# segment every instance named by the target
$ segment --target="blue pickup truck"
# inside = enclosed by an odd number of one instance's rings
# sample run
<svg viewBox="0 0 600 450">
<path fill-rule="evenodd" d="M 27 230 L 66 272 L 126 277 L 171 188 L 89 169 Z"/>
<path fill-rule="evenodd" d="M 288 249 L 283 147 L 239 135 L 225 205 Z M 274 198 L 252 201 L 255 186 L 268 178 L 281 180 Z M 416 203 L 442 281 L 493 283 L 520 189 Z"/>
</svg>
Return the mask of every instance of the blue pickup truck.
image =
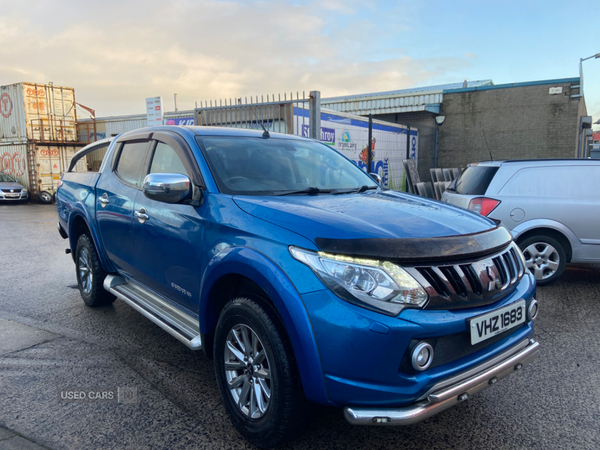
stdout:
<svg viewBox="0 0 600 450">
<path fill-rule="evenodd" d="M 300 431 L 312 402 L 343 408 L 345 419 L 356 425 L 410 425 L 451 407 L 518 370 L 538 356 L 540 346 L 533 338 L 533 322 L 538 312 L 534 279 L 525 267 L 523 256 L 506 230 L 480 215 L 424 198 L 385 189 L 343 155 L 317 141 L 289 135 L 224 128 L 164 126 L 137 130 L 88 146 L 75 155 L 57 193 L 58 227 L 75 262 L 78 285 L 85 304 L 94 308 L 121 299 L 191 349 L 202 350 L 215 361 L 216 378 L 231 422 L 251 443 L 264 448 L 278 445 Z M 102 161 L 97 172 L 77 169 L 94 165 L 77 163 L 84 160 Z"/>
</svg>

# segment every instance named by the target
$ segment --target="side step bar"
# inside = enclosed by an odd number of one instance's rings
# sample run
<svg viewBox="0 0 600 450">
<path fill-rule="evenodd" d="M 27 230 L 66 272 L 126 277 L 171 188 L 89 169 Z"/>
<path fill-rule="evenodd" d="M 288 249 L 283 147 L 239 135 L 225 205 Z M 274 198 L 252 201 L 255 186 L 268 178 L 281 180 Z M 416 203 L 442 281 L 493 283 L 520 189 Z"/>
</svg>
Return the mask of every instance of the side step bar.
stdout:
<svg viewBox="0 0 600 450">
<path fill-rule="evenodd" d="M 116 275 L 108 275 L 105 279 L 103 286 L 105 290 L 109 291 L 118 298 L 124 301 L 147 318 L 177 339 L 188 347 L 193 350 L 200 350 L 203 348 L 202 337 L 199 331 L 199 324 L 197 319 L 186 314 L 169 303 L 159 296 L 131 280 L 127 280 L 123 277 Z"/>
</svg>

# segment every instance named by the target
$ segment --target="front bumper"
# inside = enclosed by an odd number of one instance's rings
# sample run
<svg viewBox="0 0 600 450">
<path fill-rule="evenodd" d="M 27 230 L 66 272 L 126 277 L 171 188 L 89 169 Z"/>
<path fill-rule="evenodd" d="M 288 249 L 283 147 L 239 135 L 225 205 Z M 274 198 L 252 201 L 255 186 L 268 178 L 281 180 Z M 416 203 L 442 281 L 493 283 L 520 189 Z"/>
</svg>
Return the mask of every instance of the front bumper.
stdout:
<svg viewBox="0 0 600 450">
<path fill-rule="evenodd" d="M 355 425 L 397 425 L 409 425 L 419 422 L 468 399 L 473 395 L 494 384 L 518 370 L 535 359 L 539 353 L 539 343 L 532 339 L 528 339 L 490 360 L 471 369 L 435 385 L 417 402 L 408 406 L 397 408 L 376 408 L 346 407 L 343 412 L 347 421 Z"/>
<path fill-rule="evenodd" d="M 18 196 L 13 194 L 8 194 L 0 193 L 0 202 L 10 202 L 14 201 L 17 202 L 26 201 L 30 198 L 29 197 L 28 193 L 23 194 L 21 191 Z"/>
</svg>

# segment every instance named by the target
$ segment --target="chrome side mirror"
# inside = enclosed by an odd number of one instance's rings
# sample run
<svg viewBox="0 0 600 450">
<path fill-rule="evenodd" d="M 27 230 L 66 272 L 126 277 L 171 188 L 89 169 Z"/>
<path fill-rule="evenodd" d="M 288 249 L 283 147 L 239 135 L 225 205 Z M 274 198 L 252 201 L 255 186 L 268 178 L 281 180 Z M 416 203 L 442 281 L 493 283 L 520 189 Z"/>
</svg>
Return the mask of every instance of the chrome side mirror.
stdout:
<svg viewBox="0 0 600 450">
<path fill-rule="evenodd" d="M 178 203 L 188 197 L 191 191 L 191 184 L 190 180 L 186 175 L 171 173 L 153 173 L 147 175 L 144 180 L 143 187 L 143 193 L 148 198 L 156 201 L 173 204 Z"/>
<path fill-rule="evenodd" d="M 377 173 L 371 172 L 373 173 L 369 173 L 369 176 L 374 180 L 380 185 L 382 184 L 382 179 Z"/>
</svg>

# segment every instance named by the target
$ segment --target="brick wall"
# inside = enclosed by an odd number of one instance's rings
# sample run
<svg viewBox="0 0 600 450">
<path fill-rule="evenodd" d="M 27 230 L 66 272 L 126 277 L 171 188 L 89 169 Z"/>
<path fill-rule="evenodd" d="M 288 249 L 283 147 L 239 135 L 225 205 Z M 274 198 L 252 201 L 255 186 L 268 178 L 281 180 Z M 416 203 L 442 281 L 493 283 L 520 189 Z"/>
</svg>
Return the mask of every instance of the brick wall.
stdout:
<svg viewBox="0 0 600 450">
<path fill-rule="evenodd" d="M 576 156 L 578 117 L 585 109 L 584 102 L 569 96 L 580 93 L 576 87 L 571 88 L 571 83 L 559 83 L 527 86 L 520 86 L 486 90 L 464 91 L 444 94 L 441 114 L 447 117 L 439 131 L 438 152 L 438 167 L 462 167 L 469 163 L 490 159 L 488 145 L 495 160 L 508 159 L 541 158 L 571 158 Z M 562 87 L 563 93 L 556 95 L 549 95 L 550 87 Z"/>
</svg>

